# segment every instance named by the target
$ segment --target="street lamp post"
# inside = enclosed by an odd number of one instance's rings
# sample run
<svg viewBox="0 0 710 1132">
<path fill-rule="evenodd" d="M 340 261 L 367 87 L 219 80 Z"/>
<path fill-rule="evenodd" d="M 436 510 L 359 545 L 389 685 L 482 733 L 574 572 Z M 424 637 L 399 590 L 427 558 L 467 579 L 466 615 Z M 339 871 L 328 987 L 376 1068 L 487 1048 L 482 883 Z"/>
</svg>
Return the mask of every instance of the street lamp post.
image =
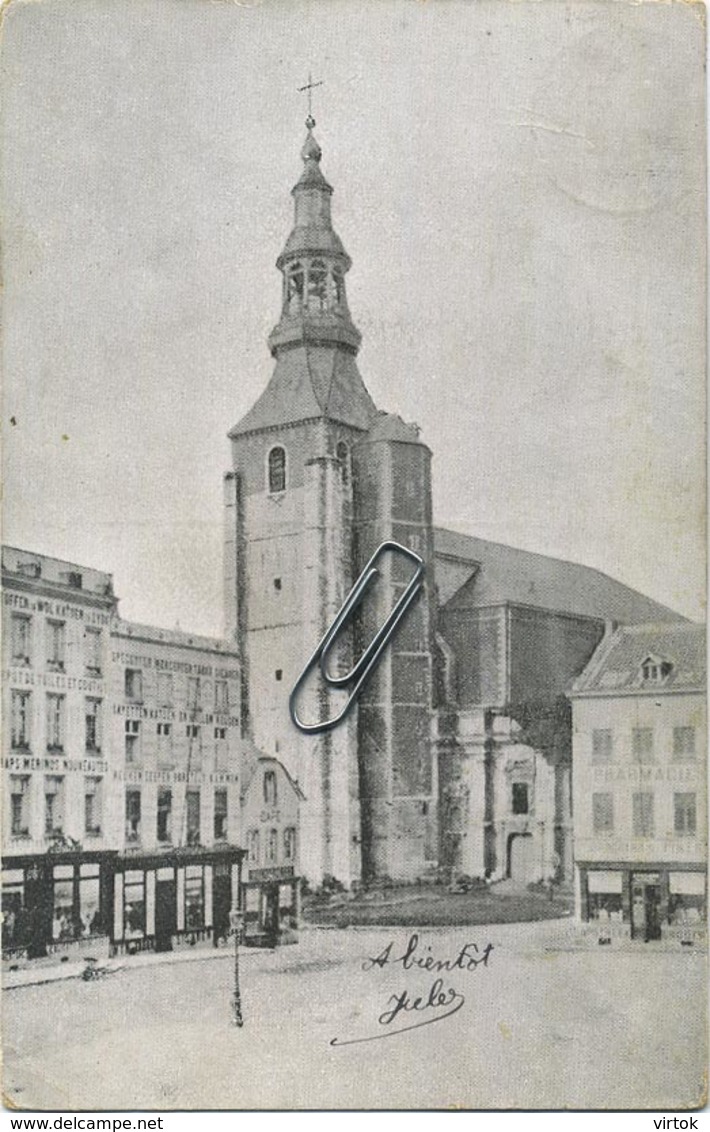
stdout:
<svg viewBox="0 0 710 1132">
<path fill-rule="evenodd" d="M 241 1028 L 243 1024 L 240 983 L 239 960 L 239 947 L 244 921 L 244 914 L 238 908 L 232 908 L 230 912 L 230 924 L 234 934 L 234 987 L 232 999 L 232 1006 L 233 1010 L 232 1025 Z"/>
</svg>

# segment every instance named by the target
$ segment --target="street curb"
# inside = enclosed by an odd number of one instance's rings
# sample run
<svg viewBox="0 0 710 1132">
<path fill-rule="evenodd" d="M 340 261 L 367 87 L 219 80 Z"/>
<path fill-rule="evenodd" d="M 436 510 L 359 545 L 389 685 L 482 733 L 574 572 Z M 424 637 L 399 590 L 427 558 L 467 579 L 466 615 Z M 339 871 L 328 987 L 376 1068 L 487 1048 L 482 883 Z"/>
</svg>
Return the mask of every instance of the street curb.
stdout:
<svg viewBox="0 0 710 1132">
<path fill-rule="evenodd" d="M 215 960 L 233 960 L 234 952 L 232 948 L 226 948 L 180 954 L 169 952 L 158 954 L 147 952 L 143 953 L 143 959 L 140 955 L 127 957 L 124 961 L 108 960 L 105 965 L 107 976 L 125 970 L 136 970 L 154 966 L 163 966 L 194 962 L 207 962 Z M 27 970 L 22 972 L 13 972 L 2 977 L 2 990 L 7 991 L 82 978 L 86 965 L 82 963 L 81 967 L 65 965 L 45 968 L 43 972 Z M 250 953 L 268 953 L 270 948 L 240 947 L 240 958 L 244 958 Z M 25 973 L 34 977 L 27 980 L 17 979 L 16 976 Z"/>
</svg>

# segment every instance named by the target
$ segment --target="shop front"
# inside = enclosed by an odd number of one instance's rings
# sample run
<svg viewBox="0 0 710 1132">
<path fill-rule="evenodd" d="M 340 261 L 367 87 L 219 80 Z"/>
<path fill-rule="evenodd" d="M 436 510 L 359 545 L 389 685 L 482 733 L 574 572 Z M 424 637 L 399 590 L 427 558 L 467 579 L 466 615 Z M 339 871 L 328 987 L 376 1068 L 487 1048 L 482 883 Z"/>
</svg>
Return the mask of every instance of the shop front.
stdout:
<svg viewBox="0 0 710 1132">
<path fill-rule="evenodd" d="M 67 850 L 22 857 L 4 857 L 2 874 L 3 958 L 12 961 L 53 956 L 63 958 L 108 954 L 110 945 L 113 880 L 113 867 L 116 853 L 111 851 L 89 852 Z"/>
<path fill-rule="evenodd" d="M 127 854 L 117 859 L 114 883 L 113 953 L 130 954 L 145 950 L 163 952 L 198 946 L 225 946 L 230 934 L 229 912 L 239 899 L 242 850 L 228 846 L 217 849 L 176 849 L 168 853 L 141 855 Z"/>
<path fill-rule="evenodd" d="M 243 909 L 245 913 L 245 944 L 255 946 L 276 946 L 280 944 L 297 942 L 297 934 L 300 923 L 300 878 L 296 876 L 292 865 L 249 869 L 248 879 L 243 884 Z"/>
<path fill-rule="evenodd" d="M 615 939 L 631 939 L 647 943 L 660 940 L 675 941 L 684 946 L 696 946 L 706 941 L 707 889 L 707 871 L 703 865 L 616 863 L 602 867 L 598 865 L 579 863 L 580 900 L 584 933 L 597 936 L 600 943 L 611 943 Z"/>
</svg>

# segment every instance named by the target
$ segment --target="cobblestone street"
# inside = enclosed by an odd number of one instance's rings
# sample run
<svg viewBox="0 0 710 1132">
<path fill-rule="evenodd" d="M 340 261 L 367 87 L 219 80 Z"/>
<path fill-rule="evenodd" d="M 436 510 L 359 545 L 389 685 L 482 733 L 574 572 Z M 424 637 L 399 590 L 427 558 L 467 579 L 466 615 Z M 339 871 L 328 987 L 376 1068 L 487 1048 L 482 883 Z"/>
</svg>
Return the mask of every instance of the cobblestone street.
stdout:
<svg viewBox="0 0 710 1132">
<path fill-rule="evenodd" d="M 408 929 L 304 931 L 300 944 L 273 952 L 244 952 L 242 966 L 244 1029 L 229 1025 L 233 965 L 223 952 L 199 962 L 155 964 L 131 970 L 128 966 L 98 983 L 71 980 L 7 991 L 4 996 L 5 1095 L 22 1108 L 110 1109 L 324 1107 L 579 1107 L 682 1108 L 699 1104 L 703 1089 L 705 1008 L 703 955 L 678 951 L 550 949 L 568 938 L 570 924 L 553 922 L 484 928 L 426 929 L 412 951 Z M 450 969 L 431 966 L 446 959 Z M 487 943 L 494 947 L 483 963 Z"/>
</svg>

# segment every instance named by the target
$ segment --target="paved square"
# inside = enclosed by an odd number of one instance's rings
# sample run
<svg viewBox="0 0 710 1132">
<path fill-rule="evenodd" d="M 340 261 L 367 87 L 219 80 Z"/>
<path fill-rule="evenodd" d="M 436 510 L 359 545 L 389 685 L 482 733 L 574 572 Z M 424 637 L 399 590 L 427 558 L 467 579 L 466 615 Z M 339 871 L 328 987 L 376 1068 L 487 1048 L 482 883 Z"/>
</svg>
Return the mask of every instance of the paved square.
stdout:
<svg viewBox="0 0 710 1132">
<path fill-rule="evenodd" d="M 569 926 L 556 923 L 423 930 L 405 971 L 400 961 L 411 934 L 407 929 L 304 931 L 300 944 L 273 952 L 244 952 L 242 976 L 245 1028 L 230 1027 L 231 960 L 224 952 L 200 962 L 173 962 L 123 970 L 95 984 L 74 980 L 4 993 L 5 1094 L 23 1108 L 113 1109 L 355 1107 L 646 1108 L 676 1110 L 701 1103 L 706 1061 L 705 955 L 676 951 L 548 950 Z M 439 971 L 415 964 L 428 956 L 457 966 Z M 494 944 L 486 964 L 467 961 L 488 943 Z M 436 1021 L 395 1035 L 391 1033 L 437 1017 Z M 330 1042 L 375 1038 L 337 1047 Z M 389 961 L 381 965 L 366 962 L 384 954 Z"/>
</svg>

